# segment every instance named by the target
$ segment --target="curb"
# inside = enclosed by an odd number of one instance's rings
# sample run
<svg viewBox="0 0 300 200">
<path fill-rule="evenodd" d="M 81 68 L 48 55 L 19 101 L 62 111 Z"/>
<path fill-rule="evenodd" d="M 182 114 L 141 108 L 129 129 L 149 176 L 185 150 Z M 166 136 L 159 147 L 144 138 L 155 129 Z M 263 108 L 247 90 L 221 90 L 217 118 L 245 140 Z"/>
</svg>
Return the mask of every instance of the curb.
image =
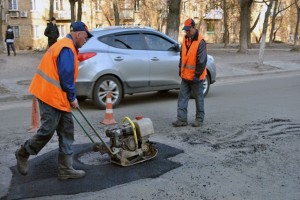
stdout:
<svg viewBox="0 0 300 200">
<path fill-rule="evenodd" d="M 18 96 L 12 95 L 6 95 L 0 96 L 0 102 L 4 102 L 15 101 L 28 100 L 33 98 L 33 95 L 29 94 L 27 95 L 22 95 Z"/>
<path fill-rule="evenodd" d="M 265 72 L 256 73 L 246 74 L 237 75 L 229 76 L 216 77 L 216 82 L 221 81 L 225 81 L 231 79 L 245 77 L 254 77 L 267 75 L 272 74 L 282 74 L 296 72 L 300 72 L 300 69 L 296 70 L 280 70 Z"/>
<path fill-rule="evenodd" d="M 298 70 L 279 70 L 263 72 L 247 74 L 243 74 L 237 75 L 216 77 L 216 83 L 220 82 L 225 81 L 236 78 L 251 77 L 259 77 L 270 74 L 282 74 L 296 72 L 300 72 L 300 69 L 296 69 Z M 12 95 L 0 95 L 0 102 L 19 101 L 25 100 L 29 100 L 33 98 L 33 95 L 29 94 L 21 95 L 14 95 L 10 94 Z"/>
</svg>

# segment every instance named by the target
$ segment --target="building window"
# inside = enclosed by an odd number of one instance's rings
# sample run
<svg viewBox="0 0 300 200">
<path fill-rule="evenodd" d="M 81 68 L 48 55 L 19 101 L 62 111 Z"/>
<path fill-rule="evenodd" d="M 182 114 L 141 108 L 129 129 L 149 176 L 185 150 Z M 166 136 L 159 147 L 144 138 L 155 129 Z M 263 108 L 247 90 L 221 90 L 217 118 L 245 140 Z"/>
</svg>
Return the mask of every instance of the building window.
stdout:
<svg viewBox="0 0 300 200">
<path fill-rule="evenodd" d="M 67 33 L 66 30 L 66 26 L 64 25 L 57 25 L 58 31 L 59 29 L 60 37 L 64 37 Z"/>
<path fill-rule="evenodd" d="M 96 0 L 95 3 L 95 10 L 98 11 L 102 11 L 101 6 L 102 0 Z"/>
<path fill-rule="evenodd" d="M 13 31 L 14 35 L 15 38 L 19 38 L 19 26 L 11 26 Z"/>
<path fill-rule="evenodd" d="M 54 10 L 63 10 L 63 0 L 54 0 Z"/>
<path fill-rule="evenodd" d="M 2 8 L 2 19 L 5 20 L 6 19 L 5 15 L 4 6 L 5 8 L 4 4 L 4 0 L 1 0 L 2 2 L 1 6 L 2 4 L 1 10 Z"/>
<path fill-rule="evenodd" d="M 31 6 L 31 10 L 37 10 L 36 4 L 36 0 L 31 0 L 30 2 Z"/>
<path fill-rule="evenodd" d="M 133 3 L 129 0 L 124 0 L 123 9 L 130 9 L 131 7 L 131 3 Z"/>
<path fill-rule="evenodd" d="M 140 0 L 135 0 L 135 8 L 134 6 L 135 11 L 139 11 L 140 10 L 140 6 L 141 4 Z"/>
<path fill-rule="evenodd" d="M 207 25 L 207 34 L 214 34 L 215 32 L 215 23 L 211 22 L 208 22 Z"/>
<path fill-rule="evenodd" d="M 18 10 L 18 1 L 16 0 L 8 0 L 9 10 Z"/>
<path fill-rule="evenodd" d="M 33 39 L 38 39 L 42 37 L 42 33 L 41 26 L 37 25 L 33 25 Z"/>
</svg>

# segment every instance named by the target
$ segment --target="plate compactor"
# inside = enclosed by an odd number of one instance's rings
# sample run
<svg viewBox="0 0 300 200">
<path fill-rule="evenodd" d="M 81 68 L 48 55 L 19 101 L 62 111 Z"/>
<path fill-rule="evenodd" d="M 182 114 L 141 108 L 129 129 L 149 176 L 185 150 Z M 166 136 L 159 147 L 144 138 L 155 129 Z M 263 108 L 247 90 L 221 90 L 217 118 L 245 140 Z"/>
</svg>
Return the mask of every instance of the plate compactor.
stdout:
<svg viewBox="0 0 300 200">
<path fill-rule="evenodd" d="M 105 130 L 106 135 L 110 140 L 109 145 L 104 141 L 93 126 L 88 120 L 80 109 L 79 107 L 78 110 L 79 112 L 97 136 L 101 141 L 101 143 L 96 143 L 91 136 L 87 133 L 86 129 L 82 126 L 78 119 L 72 111 L 72 114 L 74 118 L 85 133 L 93 143 L 93 151 L 103 154 L 107 153 L 110 157 L 110 161 L 115 164 L 123 166 L 129 166 L 150 160 L 156 157 L 158 150 L 154 148 L 152 144 L 149 140 L 150 135 L 154 134 L 154 130 L 152 122 L 150 118 L 145 118 L 141 116 L 136 117 L 136 119 L 132 120 L 128 117 L 123 118 L 121 125 L 114 125 L 114 127 L 109 128 Z"/>
</svg>

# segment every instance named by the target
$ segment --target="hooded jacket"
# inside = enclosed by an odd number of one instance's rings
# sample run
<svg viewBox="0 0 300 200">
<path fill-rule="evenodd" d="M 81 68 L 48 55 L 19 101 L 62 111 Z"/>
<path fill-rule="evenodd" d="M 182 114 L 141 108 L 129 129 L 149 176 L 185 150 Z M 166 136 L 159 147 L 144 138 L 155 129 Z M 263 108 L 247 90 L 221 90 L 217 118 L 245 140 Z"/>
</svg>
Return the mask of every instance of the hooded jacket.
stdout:
<svg viewBox="0 0 300 200">
<path fill-rule="evenodd" d="M 52 23 L 49 23 L 48 22 L 47 27 L 44 32 L 44 35 L 48 37 L 48 42 L 51 43 L 55 43 L 57 40 L 59 36 L 59 32 L 57 27 L 56 25 Z"/>
</svg>

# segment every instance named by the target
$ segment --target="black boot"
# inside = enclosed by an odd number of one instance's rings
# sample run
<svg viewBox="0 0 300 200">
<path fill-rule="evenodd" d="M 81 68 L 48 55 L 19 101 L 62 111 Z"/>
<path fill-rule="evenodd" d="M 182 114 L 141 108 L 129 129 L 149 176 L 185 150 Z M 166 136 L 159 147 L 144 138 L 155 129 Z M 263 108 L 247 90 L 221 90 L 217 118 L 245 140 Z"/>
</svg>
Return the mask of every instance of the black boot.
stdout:
<svg viewBox="0 0 300 200">
<path fill-rule="evenodd" d="M 67 155 L 59 154 L 58 160 L 59 166 L 58 179 L 62 180 L 67 179 L 74 179 L 81 178 L 85 176 L 85 171 L 81 170 L 75 170 L 72 165 L 73 165 L 73 162 L 72 155 Z"/>
<path fill-rule="evenodd" d="M 28 152 L 27 154 L 27 152 L 23 146 L 22 146 L 15 152 L 15 156 L 17 160 L 17 168 L 20 174 L 24 175 L 23 176 L 27 175 L 28 171 L 28 167 L 27 162 L 30 155 Z"/>
</svg>

